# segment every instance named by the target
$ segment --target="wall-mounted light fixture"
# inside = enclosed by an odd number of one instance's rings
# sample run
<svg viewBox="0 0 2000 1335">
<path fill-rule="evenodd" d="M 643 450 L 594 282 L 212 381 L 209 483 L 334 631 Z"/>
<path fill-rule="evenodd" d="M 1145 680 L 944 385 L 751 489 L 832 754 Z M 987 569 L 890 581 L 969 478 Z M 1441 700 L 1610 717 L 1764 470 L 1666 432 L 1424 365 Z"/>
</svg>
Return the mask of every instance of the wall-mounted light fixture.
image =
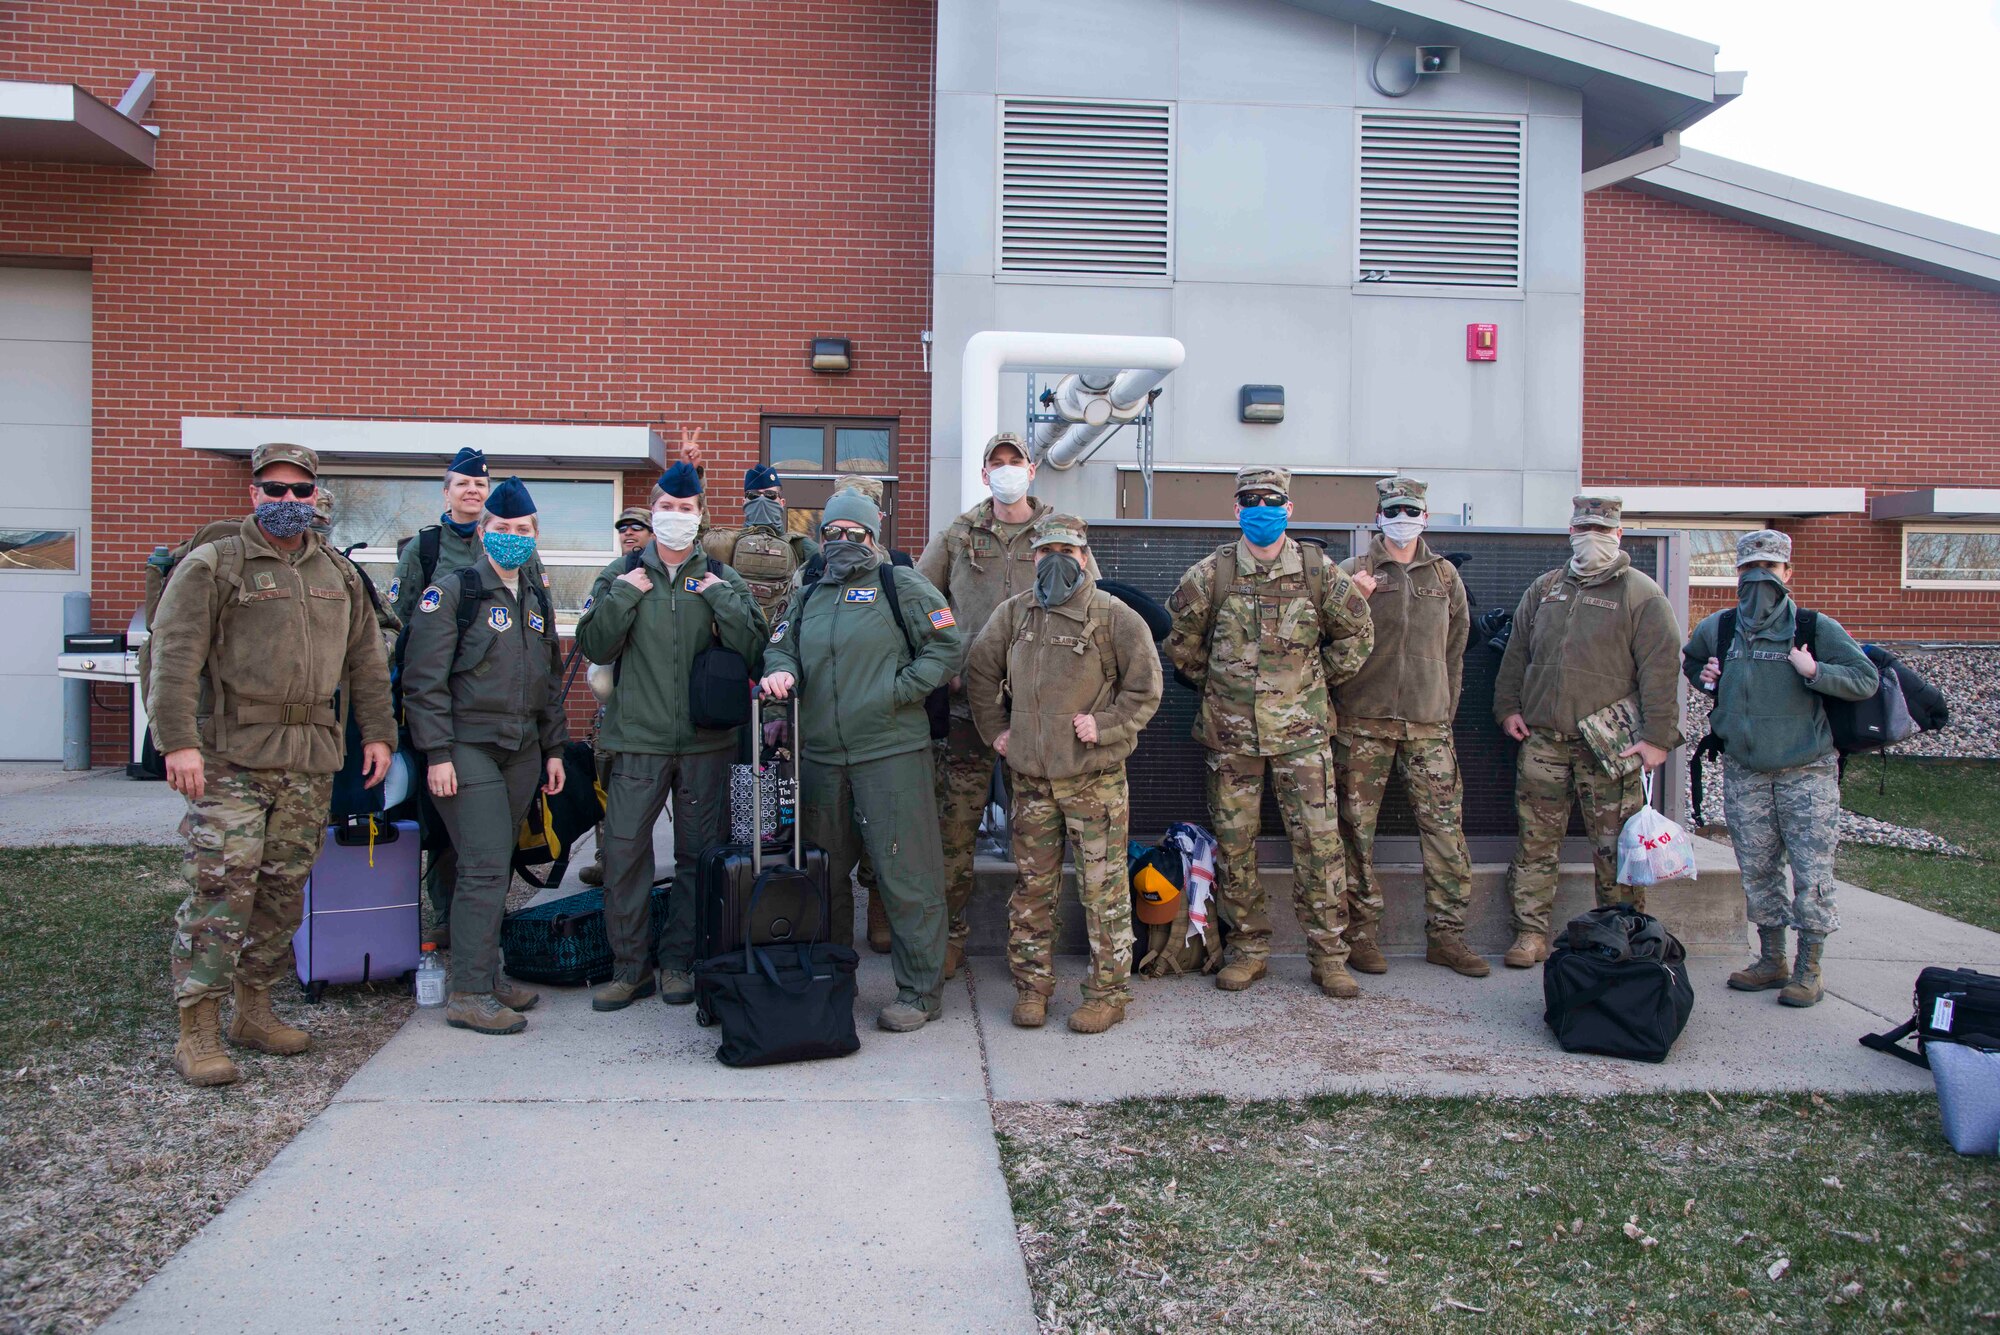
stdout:
<svg viewBox="0 0 2000 1335">
<path fill-rule="evenodd" d="M 821 374 L 846 374 L 852 369 L 852 346 L 850 340 L 843 338 L 814 338 L 810 345 L 809 363 L 813 372 Z"/>
<path fill-rule="evenodd" d="M 1284 388 L 1280 385 L 1246 385 L 1239 390 L 1239 417 L 1242 422 L 1256 424 L 1274 424 L 1284 420 Z"/>
</svg>

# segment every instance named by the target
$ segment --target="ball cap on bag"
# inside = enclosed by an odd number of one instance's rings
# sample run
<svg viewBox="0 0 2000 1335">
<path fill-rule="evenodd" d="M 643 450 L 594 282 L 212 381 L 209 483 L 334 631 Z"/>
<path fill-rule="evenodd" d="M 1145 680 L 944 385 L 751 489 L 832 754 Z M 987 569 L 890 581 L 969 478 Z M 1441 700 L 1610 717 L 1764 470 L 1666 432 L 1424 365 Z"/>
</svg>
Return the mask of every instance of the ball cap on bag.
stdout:
<svg viewBox="0 0 2000 1335">
<path fill-rule="evenodd" d="M 1622 498 L 1616 496 L 1598 495 L 1580 495 L 1573 497 L 1571 527 L 1592 527 L 1615 529 L 1622 527 Z"/>
<path fill-rule="evenodd" d="M 1087 526 L 1079 517 L 1063 514 L 1050 514 L 1035 523 L 1031 530 L 1032 537 L 1031 548 L 1037 548 L 1058 543 L 1066 543 L 1081 547 L 1088 546 Z"/>
<path fill-rule="evenodd" d="M 1131 878 L 1136 894 L 1135 915 L 1140 922 L 1150 925 L 1172 923 L 1178 915 L 1181 888 L 1149 861 L 1140 867 Z"/>
<path fill-rule="evenodd" d="M 1736 545 L 1735 566 L 1739 569 L 1753 562 L 1773 562 L 1787 565 L 1791 564 L 1792 540 L 1786 533 L 1766 529 L 1751 532 L 1740 537 Z"/>
<path fill-rule="evenodd" d="M 982 455 L 982 464 L 990 465 L 994 452 L 1003 446 L 1009 447 L 1016 451 L 1025 463 L 1030 457 L 1029 452 L 1020 435 L 1013 432 L 999 432 L 989 439 Z"/>
<path fill-rule="evenodd" d="M 1234 493 L 1239 494 L 1249 491 L 1260 491 L 1271 492 L 1288 498 L 1291 476 L 1287 468 L 1265 465 L 1240 467 L 1236 475 Z"/>
<path fill-rule="evenodd" d="M 1427 493 L 1428 485 L 1425 481 L 1410 477 L 1398 475 L 1390 478 L 1378 479 L 1375 484 L 1378 495 L 1378 512 L 1388 505 L 1399 501 L 1415 504 L 1427 510 Z"/>
<path fill-rule="evenodd" d="M 253 477 L 272 464 L 285 463 L 299 467 L 317 479 L 319 464 L 318 456 L 314 450 L 298 444 L 279 442 L 271 442 L 259 445 L 252 451 L 251 462 Z"/>
</svg>

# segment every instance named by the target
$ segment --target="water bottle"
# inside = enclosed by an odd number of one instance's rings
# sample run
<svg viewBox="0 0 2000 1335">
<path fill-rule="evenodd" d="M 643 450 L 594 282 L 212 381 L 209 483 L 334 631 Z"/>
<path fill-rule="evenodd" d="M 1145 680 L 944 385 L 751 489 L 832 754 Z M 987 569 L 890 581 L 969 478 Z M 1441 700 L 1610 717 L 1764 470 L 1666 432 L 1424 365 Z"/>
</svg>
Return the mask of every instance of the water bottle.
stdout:
<svg viewBox="0 0 2000 1335">
<path fill-rule="evenodd" d="M 436 953 L 436 945 L 430 941 L 422 944 L 420 961 L 416 971 L 415 991 L 417 1006 L 422 1007 L 438 1007 L 444 1005 L 446 998 L 447 972 Z"/>
</svg>

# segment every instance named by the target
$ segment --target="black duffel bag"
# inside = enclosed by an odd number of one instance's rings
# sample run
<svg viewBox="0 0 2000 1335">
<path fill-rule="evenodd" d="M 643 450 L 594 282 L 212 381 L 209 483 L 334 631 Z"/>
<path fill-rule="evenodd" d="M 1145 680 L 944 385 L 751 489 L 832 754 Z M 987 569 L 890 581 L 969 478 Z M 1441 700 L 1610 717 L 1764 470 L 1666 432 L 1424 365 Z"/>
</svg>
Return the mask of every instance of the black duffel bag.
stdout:
<svg viewBox="0 0 2000 1335">
<path fill-rule="evenodd" d="M 2000 1049 L 2000 978 L 1970 969 L 1931 966 L 1921 969 L 1915 984 L 1913 1019 L 1885 1033 L 1865 1035 L 1859 1040 L 1863 1045 L 1919 1066 L 1928 1067 L 1927 1046 L 1934 1042 L 1958 1042 L 1985 1049 Z M 1912 1052 L 1900 1046 L 1901 1040 L 1915 1034 L 1919 1051 Z"/>
<path fill-rule="evenodd" d="M 853 1015 L 857 994 L 858 953 L 848 946 L 820 944 L 752 946 L 697 963 L 693 979 L 702 1008 L 719 1024 L 722 1041 L 715 1055 L 724 1065 L 750 1067 L 846 1056 L 860 1048 Z"/>
<path fill-rule="evenodd" d="M 1694 998 L 1683 946 L 1658 920 L 1625 904 L 1592 910 L 1569 923 L 1544 966 L 1545 1018 L 1564 1050 L 1662 1063 L 1689 1020 Z"/>
</svg>

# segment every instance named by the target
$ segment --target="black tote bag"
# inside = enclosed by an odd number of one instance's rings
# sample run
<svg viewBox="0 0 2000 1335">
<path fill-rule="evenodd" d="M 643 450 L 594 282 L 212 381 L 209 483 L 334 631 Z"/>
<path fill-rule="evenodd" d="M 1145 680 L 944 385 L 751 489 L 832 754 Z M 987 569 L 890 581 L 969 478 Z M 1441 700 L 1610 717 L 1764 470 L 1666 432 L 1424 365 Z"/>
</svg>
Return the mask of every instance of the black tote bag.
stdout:
<svg viewBox="0 0 2000 1335">
<path fill-rule="evenodd" d="M 721 1040 L 716 1059 L 731 1067 L 748 1067 L 841 1057 L 859 1050 L 854 1018 L 858 953 L 850 947 L 823 943 L 765 947 L 751 946 L 697 964 L 694 984 L 720 1028 Z"/>
</svg>

